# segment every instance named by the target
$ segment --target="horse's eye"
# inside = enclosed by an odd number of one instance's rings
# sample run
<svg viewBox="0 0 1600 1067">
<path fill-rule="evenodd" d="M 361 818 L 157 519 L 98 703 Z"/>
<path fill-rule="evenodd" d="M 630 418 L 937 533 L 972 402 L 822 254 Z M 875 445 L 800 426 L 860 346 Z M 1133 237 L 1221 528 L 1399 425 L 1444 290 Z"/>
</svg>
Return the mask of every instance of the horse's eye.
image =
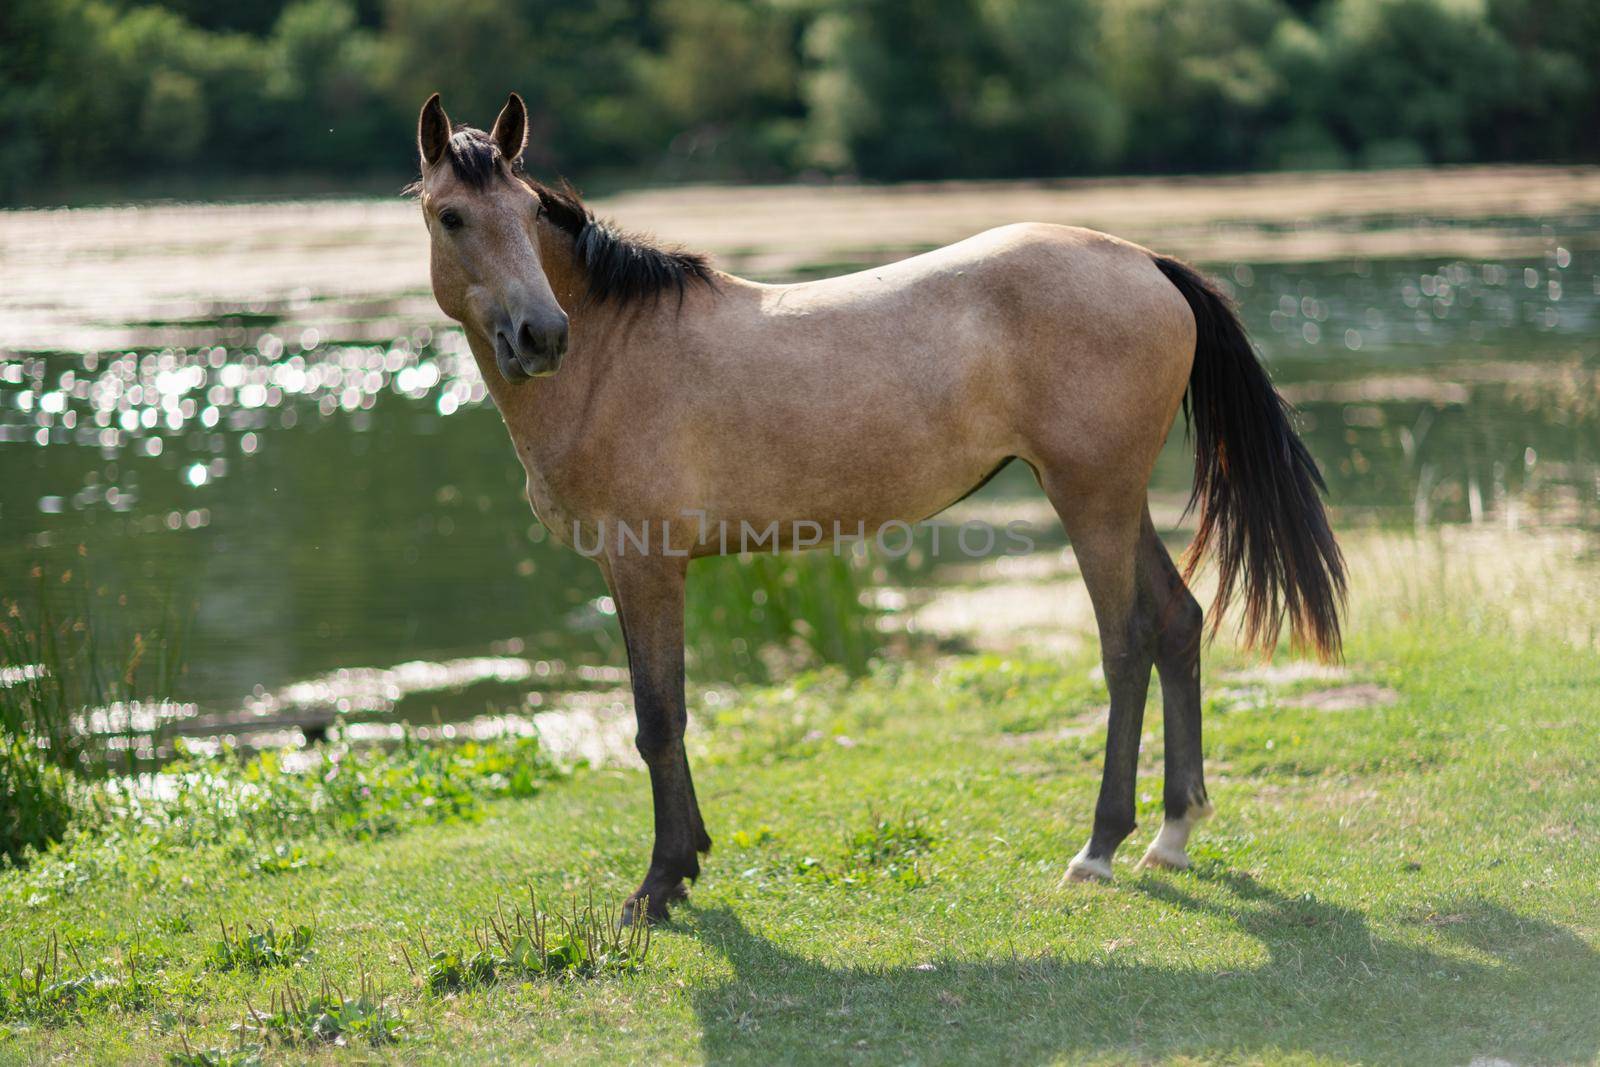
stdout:
<svg viewBox="0 0 1600 1067">
<path fill-rule="evenodd" d="M 463 225 L 463 220 L 459 213 L 452 209 L 445 209 L 439 213 L 439 220 L 442 226 L 448 231 L 454 231 L 459 229 Z"/>
</svg>

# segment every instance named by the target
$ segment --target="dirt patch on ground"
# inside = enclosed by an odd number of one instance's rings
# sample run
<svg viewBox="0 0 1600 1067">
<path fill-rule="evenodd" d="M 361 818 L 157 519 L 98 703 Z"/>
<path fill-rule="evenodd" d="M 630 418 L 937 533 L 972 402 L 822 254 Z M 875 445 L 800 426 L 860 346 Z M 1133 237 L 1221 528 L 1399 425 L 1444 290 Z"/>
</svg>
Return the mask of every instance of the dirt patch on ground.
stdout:
<svg viewBox="0 0 1600 1067">
<path fill-rule="evenodd" d="M 1352 680 L 1350 671 L 1342 666 L 1297 660 L 1281 663 L 1273 663 L 1226 673 L 1221 678 L 1230 685 L 1217 691 L 1217 696 L 1231 700 L 1237 710 L 1251 710 L 1271 705 L 1329 712 L 1351 711 L 1391 705 L 1399 699 L 1394 689 L 1375 683 Z M 1322 688 L 1278 696 L 1273 692 L 1310 682 L 1337 683 Z"/>
<path fill-rule="evenodd" d="M 1278 809 L 1314 810 L 1328 812 L 1349 812 L 1376 803 L 1380 796 L 1378 790 L 1360 783 L 1322 778 L 1292 783 L 1262 783 L 1251 777 L 1236 777 L 1224 772 L 1217 772 L 1208 761 L 1208 778 L 1213 791 L 1225 786 L 1240 788 L 1248 798 L 1236 797 L 1231 803 L 1241 806 L 1262 805 Z"/>
<path fill-rule="evenodd" d="M 1061 726 L 1048 729 L 998 734 L 992 743 L 1001 748 L 1018 748 L 1037 743 L 1061 742 L 1088 736 L 1106 726 L 1110 706 L 1106 705 L 1074 717 Z"/>
<path fill-rule="evenodd" d="M 1357 683 L 1308 692 L 1282 699 L 1280 703 L 1292 707 L 1328 712 L 1352 711 L 1392 705 L 1399 699 L 1398 694 L 1390 688 L 1373 683 Z"/>
<path fill-rule="evenodd" d="M 1011 649 L 1025 646 L 1039 650 L 1065 653 L 1080 650 L 1094 633 L 1094 613 L 1086 590 L 1081 582 L 1066 580 L 1001 580 L 991 584 L 945 590 L 914 612 L 910 623 L 919 632 L 945 638 L 963 638 L 982 648 Z"/>
<path fill-rule="evenodd" d="M 1270 663 L 1242 670 L 1228 672 L 1223 675 L 1223 680 L 1233 684 L 1267 686 L 1277 688 L 1310 681 L 1329 682 L 1342 682 L 1349 678 L 1349 671 L 1344 667 L 1301 660 L 1280 663 Z"/>
</svg>

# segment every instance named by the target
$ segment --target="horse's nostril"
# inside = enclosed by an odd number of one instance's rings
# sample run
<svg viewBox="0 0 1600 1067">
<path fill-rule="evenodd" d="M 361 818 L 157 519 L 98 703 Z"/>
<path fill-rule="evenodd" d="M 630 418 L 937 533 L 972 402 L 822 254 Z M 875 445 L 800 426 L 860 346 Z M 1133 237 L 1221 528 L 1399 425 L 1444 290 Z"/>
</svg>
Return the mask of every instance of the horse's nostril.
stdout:
<svg viewBox="0 0 1600 1067">
<path fill-rule="evenodd" d="M 518 347 L 525 352 L 536 352 L 541 350 L 543 346 L 539 342 L 530 326 L 525 324 L 521 326 L 518 338 Z"/>
</svg>

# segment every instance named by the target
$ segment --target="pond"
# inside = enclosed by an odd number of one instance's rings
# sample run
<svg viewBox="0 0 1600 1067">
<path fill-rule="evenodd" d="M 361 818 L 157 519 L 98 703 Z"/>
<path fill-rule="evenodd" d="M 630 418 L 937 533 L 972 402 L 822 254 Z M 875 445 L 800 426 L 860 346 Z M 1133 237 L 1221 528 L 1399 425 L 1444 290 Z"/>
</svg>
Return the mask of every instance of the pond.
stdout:
<svg viewBox="0 0 1600 1067">
<path fill-rule="evenodd" d="M 460 334 L 427 309 L 426 291 L 412 287 L 384 299 L 264 299 L 197 308 L 192 315 L 117 320 L 114 347 L 17 345 L 0 356 L 0 595 L 26 603 L 68 573 L 112 599 L 93 608 L 136 627 L 177 605 L 193 605 L 182 690 L 189 732 L 292 740 L 328 717 L 447 724 L 559 705 L 624 706 L 622 655 L 613 609 L 594 565 L 550 541 L 522 499 L 522 474 Z M 1600 529 L 1600 219 L 1544 237 L 1538 256 L 1211 264 L 1230 284 L 1282 390 L 1302 409 L 1305 434 L 1327 476 L 1340 524 L 1554 523 Z M 888 627 L 860 605 L 863 587 L 913 586 L 937 579 L 926 562 L 881 560 L 855 565 L 822 557 L 799 564 L 716 562 L 717 581 L 696 583 L 692 670 L 706 685 L 768 675 L 786 659 L 864 662 Z M 1180 439 L 1163 454 L 1153 491 L 1177 498 L 1187 490 L 1190 454 Z M 1018 464 L 982 492 L 994 502 L 1037 492 Z"/>
</svg>

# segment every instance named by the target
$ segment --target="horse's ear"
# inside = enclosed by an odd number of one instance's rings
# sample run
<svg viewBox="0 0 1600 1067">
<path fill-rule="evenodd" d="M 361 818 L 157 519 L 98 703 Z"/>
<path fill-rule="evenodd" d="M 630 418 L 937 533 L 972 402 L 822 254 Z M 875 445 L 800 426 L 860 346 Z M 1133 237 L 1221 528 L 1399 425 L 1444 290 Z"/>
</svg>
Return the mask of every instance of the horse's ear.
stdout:
<svg viewBox="0 0 1600 1067">
<path fill-rule="evenodd" d="M 512 91 L 494 124 L 491 137 L 505 160 L 513 164 L 522 154 L 527 142 L 528 130 L 527 110 L 521 97 Z"/>
<path fill-rule="evenodd" d="M 424 167 L 432 167 L 443 155 L 451 135 L 451 123 L 442 106 L 439 93 L 434 93 L 423 106 L 419 119 L 418 144 Z"/>
</svg>

